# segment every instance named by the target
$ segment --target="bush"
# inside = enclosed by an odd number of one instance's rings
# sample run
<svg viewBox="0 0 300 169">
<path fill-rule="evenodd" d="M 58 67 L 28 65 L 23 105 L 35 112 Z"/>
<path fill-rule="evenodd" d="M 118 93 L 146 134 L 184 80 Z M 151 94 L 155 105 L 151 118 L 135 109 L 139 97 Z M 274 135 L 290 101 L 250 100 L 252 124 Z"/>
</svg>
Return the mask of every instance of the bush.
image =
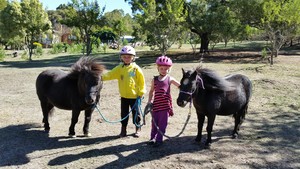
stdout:
<svg viewBox="0 0 300 169">
<path fill-rule="evenodd" d="M 22 54 L 21 55 L 21 59 L 25 60 L 29 60 L 28 55 L 28 50 L 24 50 Z"/>
<path fill-rule="evenodd" d="M 71 53 L 82 53 L 83 45 L 81 44 L 71 44 L 68 48 L 68 52 Z"/>
<path fill-rule="evenodd" d="M 65 47 L 64 43 L 56 43 L 56 45 L 55 43 L 50 51 L 51 54 L 63 53 L 61 52 L 65 51 Z"/>
<path fill-rule="evenodd" d="M 5 52 L 2 46 L 0 46 L 0 61 L 3 61 L 5 57 Z"/>
<path fill-rule="evenodd" d="M 35 55 L 38 56 L 42 56 L 43 54 L 43 50 L 42 46 L 37 46 L 35 51 Z"/>
<path fill-rule="evenodd" d="M 263 60 L 267 58 L 268 53 L 266 49 L 267 48 L 263 48 L 261 52 L 261 56 Z"/>
</svg>

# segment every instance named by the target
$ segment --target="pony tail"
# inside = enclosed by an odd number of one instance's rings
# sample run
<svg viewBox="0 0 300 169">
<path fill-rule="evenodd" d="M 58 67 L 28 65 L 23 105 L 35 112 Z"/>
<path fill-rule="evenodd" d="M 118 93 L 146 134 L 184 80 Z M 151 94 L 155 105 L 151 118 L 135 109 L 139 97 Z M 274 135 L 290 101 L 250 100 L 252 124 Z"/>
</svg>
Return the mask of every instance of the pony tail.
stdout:
<svg viewBox="0 0 300 169">
<path fill-rule="evenodd" d="M 243 121 L 244 120 L 246 115 L 248 112 L 248 102 L 244 107 L 241 117 Z"/>
</svg>

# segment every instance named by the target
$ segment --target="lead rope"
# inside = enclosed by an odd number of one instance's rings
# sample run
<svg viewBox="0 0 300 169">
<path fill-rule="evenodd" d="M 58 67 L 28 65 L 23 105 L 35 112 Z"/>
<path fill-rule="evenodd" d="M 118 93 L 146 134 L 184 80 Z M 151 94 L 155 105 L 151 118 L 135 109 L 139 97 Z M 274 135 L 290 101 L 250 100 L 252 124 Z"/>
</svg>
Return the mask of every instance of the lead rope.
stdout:
<svg viewBox="0 0 300 169">
<path fill-rule="evenodd" d="M 137 98 L 135 103 L 134 105 L 129 112 L 126 117 L 123 118 L 119 120 L 113 121 L 107 119 L 101 112 L 96 103 L 94 106 L 95 107 L 102 118 L 105 121 L 109 123 L 118 123 L 129 117 L 129 116 L 135 108 L 136 110 L 136 115 L 134 120 L 136 127 L 140 128 L 141 126 L 145 125 L 145 121 L 144 119 L 145 117 L 141 110 L 141 98 Z M 139 115 L 140 113 L 143 120 L 143 124 L 137 124 L 136 119 Z"/>
<path fill-rule="evenodd" d="M 149 113 L 150 112 L 152 119 L 152 121 L 160 134 L 168 138 L 169 139 L 175 138 L 180 136 L 184 131 L 187 125 L 189 120 L 190 120 L 191 114 L 191 112 L 192 98 L 190 104 L 189 108 L 189 112 L 186 120 L 184 125 L 182 129 L 177 135 L 173 136 L 169 136 L 164 133 L 161 131 L 156 123 L 153 118 L 153 112 L 151 108 L 148 108 L 149 109 L 151 110 L 146 110 L 147 108 L 146 108 L 144 113 L 145 114 Z"/>
</svg>

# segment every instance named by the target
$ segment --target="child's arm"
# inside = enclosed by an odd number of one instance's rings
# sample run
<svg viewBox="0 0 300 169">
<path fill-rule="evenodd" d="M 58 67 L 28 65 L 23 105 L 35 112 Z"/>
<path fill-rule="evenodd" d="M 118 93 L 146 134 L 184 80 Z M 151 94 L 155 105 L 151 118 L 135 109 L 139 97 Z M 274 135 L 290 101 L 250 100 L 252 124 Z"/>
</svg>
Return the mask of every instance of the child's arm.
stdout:
<svg viewBox="0 0 300 169">
<path fill-rule="evenodd" d="M 154 90 L 154 80 L 152 79 L 151 83 L 151 87 L 149 92 L 148 103 L 152 103 L 153 96 Z"/>
<path fill-rule="evenodd" d="M 180 84 L 180 82 L 178 82 L 175 78 L 171 77 L 170 78 L 170 83 L 174 85 L 179 88 Z"/>
<path fill-rule="evenodd" d="M 119 75 L 119 68 L 121 67 L 117 66 L 116 67 L 112 69 L 112 70 L 107 72 L 102 75 L 102 81 L 113 80 L 114 79 L 118 79 Z"/>
</svg>

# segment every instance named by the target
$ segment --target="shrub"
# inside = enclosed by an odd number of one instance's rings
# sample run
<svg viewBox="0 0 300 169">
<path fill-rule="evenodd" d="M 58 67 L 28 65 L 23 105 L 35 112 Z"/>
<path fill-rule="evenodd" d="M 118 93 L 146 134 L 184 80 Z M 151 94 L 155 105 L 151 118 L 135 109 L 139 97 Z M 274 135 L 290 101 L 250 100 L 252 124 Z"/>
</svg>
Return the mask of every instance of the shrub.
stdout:
<svg viewBox="0 0 300 169">
<path fill-rule="evenodd" d="M 3 61 L 5 57 L 5 52 L 2 46 L 0 46 L 0 61 Z"/>
<path fill-rule="evenodd" d="M 21 55 L 21 59 L 26 60 L 30 59 L 28 57 L 28 51 L 26 50 L 25 49 Z"/>
<path fill-rule="evenodd" d="M 71 53 L 81 53 L 83 48 L 83 45 L 81 44 L 71 44 L 68 48 L 68 52 Z"/>
<path fill-rule="evenodd" d="M 55 43 L 50 51 L 51 55 L 52 54 L 62 53 L 65 49 L 65 47 L 64 43 L 56 43 L 56 45 Z"/>
<path fill-rule="evenodd" d="M 261 52 L 261 56 L 263 60 L 267 58 L 268 53 L 266 49 L 267 48 L 263 48 Z"/>
<path fill-rule="evenodd" d="M 43 54 L 43 50 L 42 46 L 37 46 L 36 50 L 35 51 L 35 55 L 38 56 L 42 56 Z"/>
</svg>

